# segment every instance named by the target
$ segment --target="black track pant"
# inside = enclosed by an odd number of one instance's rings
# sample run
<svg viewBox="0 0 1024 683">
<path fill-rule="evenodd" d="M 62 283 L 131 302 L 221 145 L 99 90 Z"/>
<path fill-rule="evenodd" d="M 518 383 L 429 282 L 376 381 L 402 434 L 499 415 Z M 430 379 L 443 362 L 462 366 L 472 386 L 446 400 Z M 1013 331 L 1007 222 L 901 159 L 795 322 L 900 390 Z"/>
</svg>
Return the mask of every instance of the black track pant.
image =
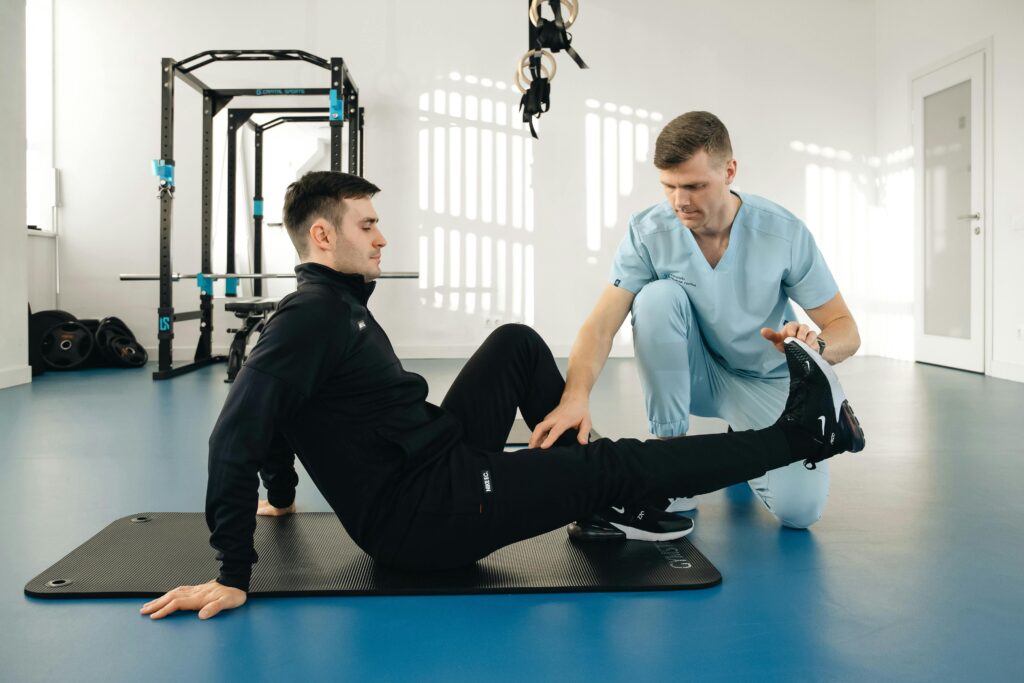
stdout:
<svg viewBox="0 0 1024 683">
<path fill-rule="evenodd" d="M 575 431 L 562 436 L 553 448 L 501 452 L 519 408 L 531 429 L 557 406 L 565 384 L 548 347 L 533 329 L 520 325 L 507 325 L 495 330 L 466 364 L 441 405 L 462 420 L 465 432 L 464 444 L 453 450 L 449 457 L 417 471 L 403 483 L 401 498 L 381 531 L 374 555 L 383 564 L 410 569 L 441 569 L 472 563 L 501 547 L 549 531 L 612 506 L 661 497 L 697 495 L 749 480 L 802 458 L 793 454 L 780 428 L 662 440 L 601 439 L 584 446 L 577 443 Z"/>
</svg>

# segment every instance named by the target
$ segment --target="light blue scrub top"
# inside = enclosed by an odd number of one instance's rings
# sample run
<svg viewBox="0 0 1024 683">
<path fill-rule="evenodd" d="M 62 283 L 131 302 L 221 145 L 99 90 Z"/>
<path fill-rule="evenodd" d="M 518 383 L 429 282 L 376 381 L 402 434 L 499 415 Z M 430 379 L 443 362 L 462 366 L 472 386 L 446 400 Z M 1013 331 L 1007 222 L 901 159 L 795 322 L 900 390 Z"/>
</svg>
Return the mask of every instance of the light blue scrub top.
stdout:
<svg viewBox="0 0 1024 683">
<path fill-rule="evenodd" d="M 728 247 L 718 265 L 713 270 L 689 230 L 680 222 L 669 202 L 663 202 L 631 216 L 628 233 L 619 246 L 611 269 L 610 282 L 635 294 L 651 281 L 670 278 L 685 288 L 708 351 L 729 371 L 755 377 L 786 377 L 785 357 L 759 334 L 762 326 L 777 330 L 796 317 L 790 298 L 806 310 L 828 303 L 838 292 L 838 287 L 807 227 L 789 211 L 759 196 L 733 192 L 743 201 L 731 228 Z"/>
</svg>

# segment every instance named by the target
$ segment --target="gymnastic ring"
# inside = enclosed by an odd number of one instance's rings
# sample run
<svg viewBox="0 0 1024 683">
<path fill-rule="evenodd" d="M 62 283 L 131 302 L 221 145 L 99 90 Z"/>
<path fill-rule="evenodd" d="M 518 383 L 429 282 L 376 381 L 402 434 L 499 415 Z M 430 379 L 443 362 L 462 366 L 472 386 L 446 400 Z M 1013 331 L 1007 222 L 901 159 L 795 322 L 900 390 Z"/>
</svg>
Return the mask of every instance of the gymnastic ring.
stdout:
<svg viewBox="0 0 1024 683">
<path fill-rule="evenodd" d="M 520 60 L 514 78 L 514 83 L 521 94 L 525 94 L 532 80 L 532 76 L 528 72 L 530 58 L 536 54 L 540 54 L 541 58 L 541 76 L 549 81 L 552 81 L 557 71 L 557 63 L 552 53 L 545 49 L 541 50 L 530 50 L 526 52 Z M 544 61 L 545 56 L 550 60 L 550 68 Z"/>
<path fill-rule="evenodd" d="M 578 15 L 578 0 L 560 0 L 561 4 L 569 9 L 569 16 L 563 20 L 565 30 L 570 28 L 575 21 Z M 529 11 L 529 17 L 533 26 L 539 27 L 540 23 L 540 4 L 550 0 L 532 0 Z"/>
</svg>

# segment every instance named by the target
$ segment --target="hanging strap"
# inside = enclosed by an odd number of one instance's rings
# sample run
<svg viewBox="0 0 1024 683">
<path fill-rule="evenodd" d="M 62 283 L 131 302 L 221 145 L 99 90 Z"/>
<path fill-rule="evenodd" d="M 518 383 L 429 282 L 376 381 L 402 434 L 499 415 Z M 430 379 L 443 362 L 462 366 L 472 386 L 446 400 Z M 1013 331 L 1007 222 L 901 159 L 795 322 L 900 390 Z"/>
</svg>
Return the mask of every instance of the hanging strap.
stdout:
<svg viewBox="0 0 1024 683">
<path fill-rule="evenodd" d="M 535 31 L 531 31 L 531 37 L 536 44 L 531 46 L 537 49 L 547 49 L 554 53 L 565 51 L 581 69 L 589 68 L 577 51 L 571 47 L 572 36 L 569 32 L 562 15 L 562 9 L 561 0 L 548 0 L 554 15 L 554 19 L 550 20 L 538 15 L 539 21 Z"/>
<path fill-rule="evenodd" d="M 527 53 L 520 61 L 516 75 L 516 84 L 523 94 L 520 103 L 523 123 L 527 123 L 533 137 L 538 138 L 534 125 L 533 120 L 550 109 L 550 82 L 555 74 L 554 59 L 550 52 L 535 50 Z M 522 86 L 524 61 L 527 62 L 530 79 L 528 89 Z M 550 70 L 542 61 L 546 54 L 551 60 L 552 66 Z"/>
<path fill-rule="evenodd" d="M 550 90 L 557 66 L 553 53 L 565 51 L 580 68 L 589 68 L 580 55 L 571 47 L 572 37 L 568 30 L 577 17 L 579 0 L 529 0 L 528 43 L 530 49 L 517 65 L 515 84 L 522 94 L 520 105 L 523 123 L 528 124 L 533 138 L 539 138 L 533 122 L 550 109 Z M 553 21 L 541 17 L 541 8 L 545 2 L 552 7 Z M 562 10 L 563 1 L 569 8 L 569 19 L 563 17 Z M 544 56 L 550 58 L 550 65 L 543 62 Z M 528 72 L 529 78 L 528 88 L 524 82 Z"/>
</svg>

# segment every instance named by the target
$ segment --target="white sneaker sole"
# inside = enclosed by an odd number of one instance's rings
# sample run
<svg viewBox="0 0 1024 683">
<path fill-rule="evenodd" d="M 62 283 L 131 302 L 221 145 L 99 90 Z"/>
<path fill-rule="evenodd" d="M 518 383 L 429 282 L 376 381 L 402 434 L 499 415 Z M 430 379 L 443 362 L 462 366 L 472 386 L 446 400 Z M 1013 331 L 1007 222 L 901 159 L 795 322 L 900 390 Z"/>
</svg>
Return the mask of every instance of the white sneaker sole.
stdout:
<svg viewBox="0 0 1024 683">
<path fill-rule="evenodd" d="M 822 371 L 829 383 L 833 400 L 834 418 L 837 424 L 840 422 L 840 418 L 841 408 L 846 398 L 840 382 L 832 367 L 817 351 L 813 351 L 805 343 L 794 337 L 789 337 L 783 342 L 787 344 L 794 343 L 798 345 L 805 351 L 807 355 Z"/>
<path fill-rule="evenodd" d="M 673 513 L 694 511 L 697 507 L 697 497 L 679 497 L 677 498 L 670 498 L 671 502 L 664 512 Z"/>
<path fill-rule="evenodd" d="M 659 542 L 676 540 L 690 534 L 693 530 L 693 526 L 687 529 L 675 532 L 663 532 L 659 533 L 646 531 L 618 524 L 613 522 L 608 522 L 613 526 L 623 532 L 626 536 L 626 540 L 634 540 L 652 542 Z"/>
</svg>

